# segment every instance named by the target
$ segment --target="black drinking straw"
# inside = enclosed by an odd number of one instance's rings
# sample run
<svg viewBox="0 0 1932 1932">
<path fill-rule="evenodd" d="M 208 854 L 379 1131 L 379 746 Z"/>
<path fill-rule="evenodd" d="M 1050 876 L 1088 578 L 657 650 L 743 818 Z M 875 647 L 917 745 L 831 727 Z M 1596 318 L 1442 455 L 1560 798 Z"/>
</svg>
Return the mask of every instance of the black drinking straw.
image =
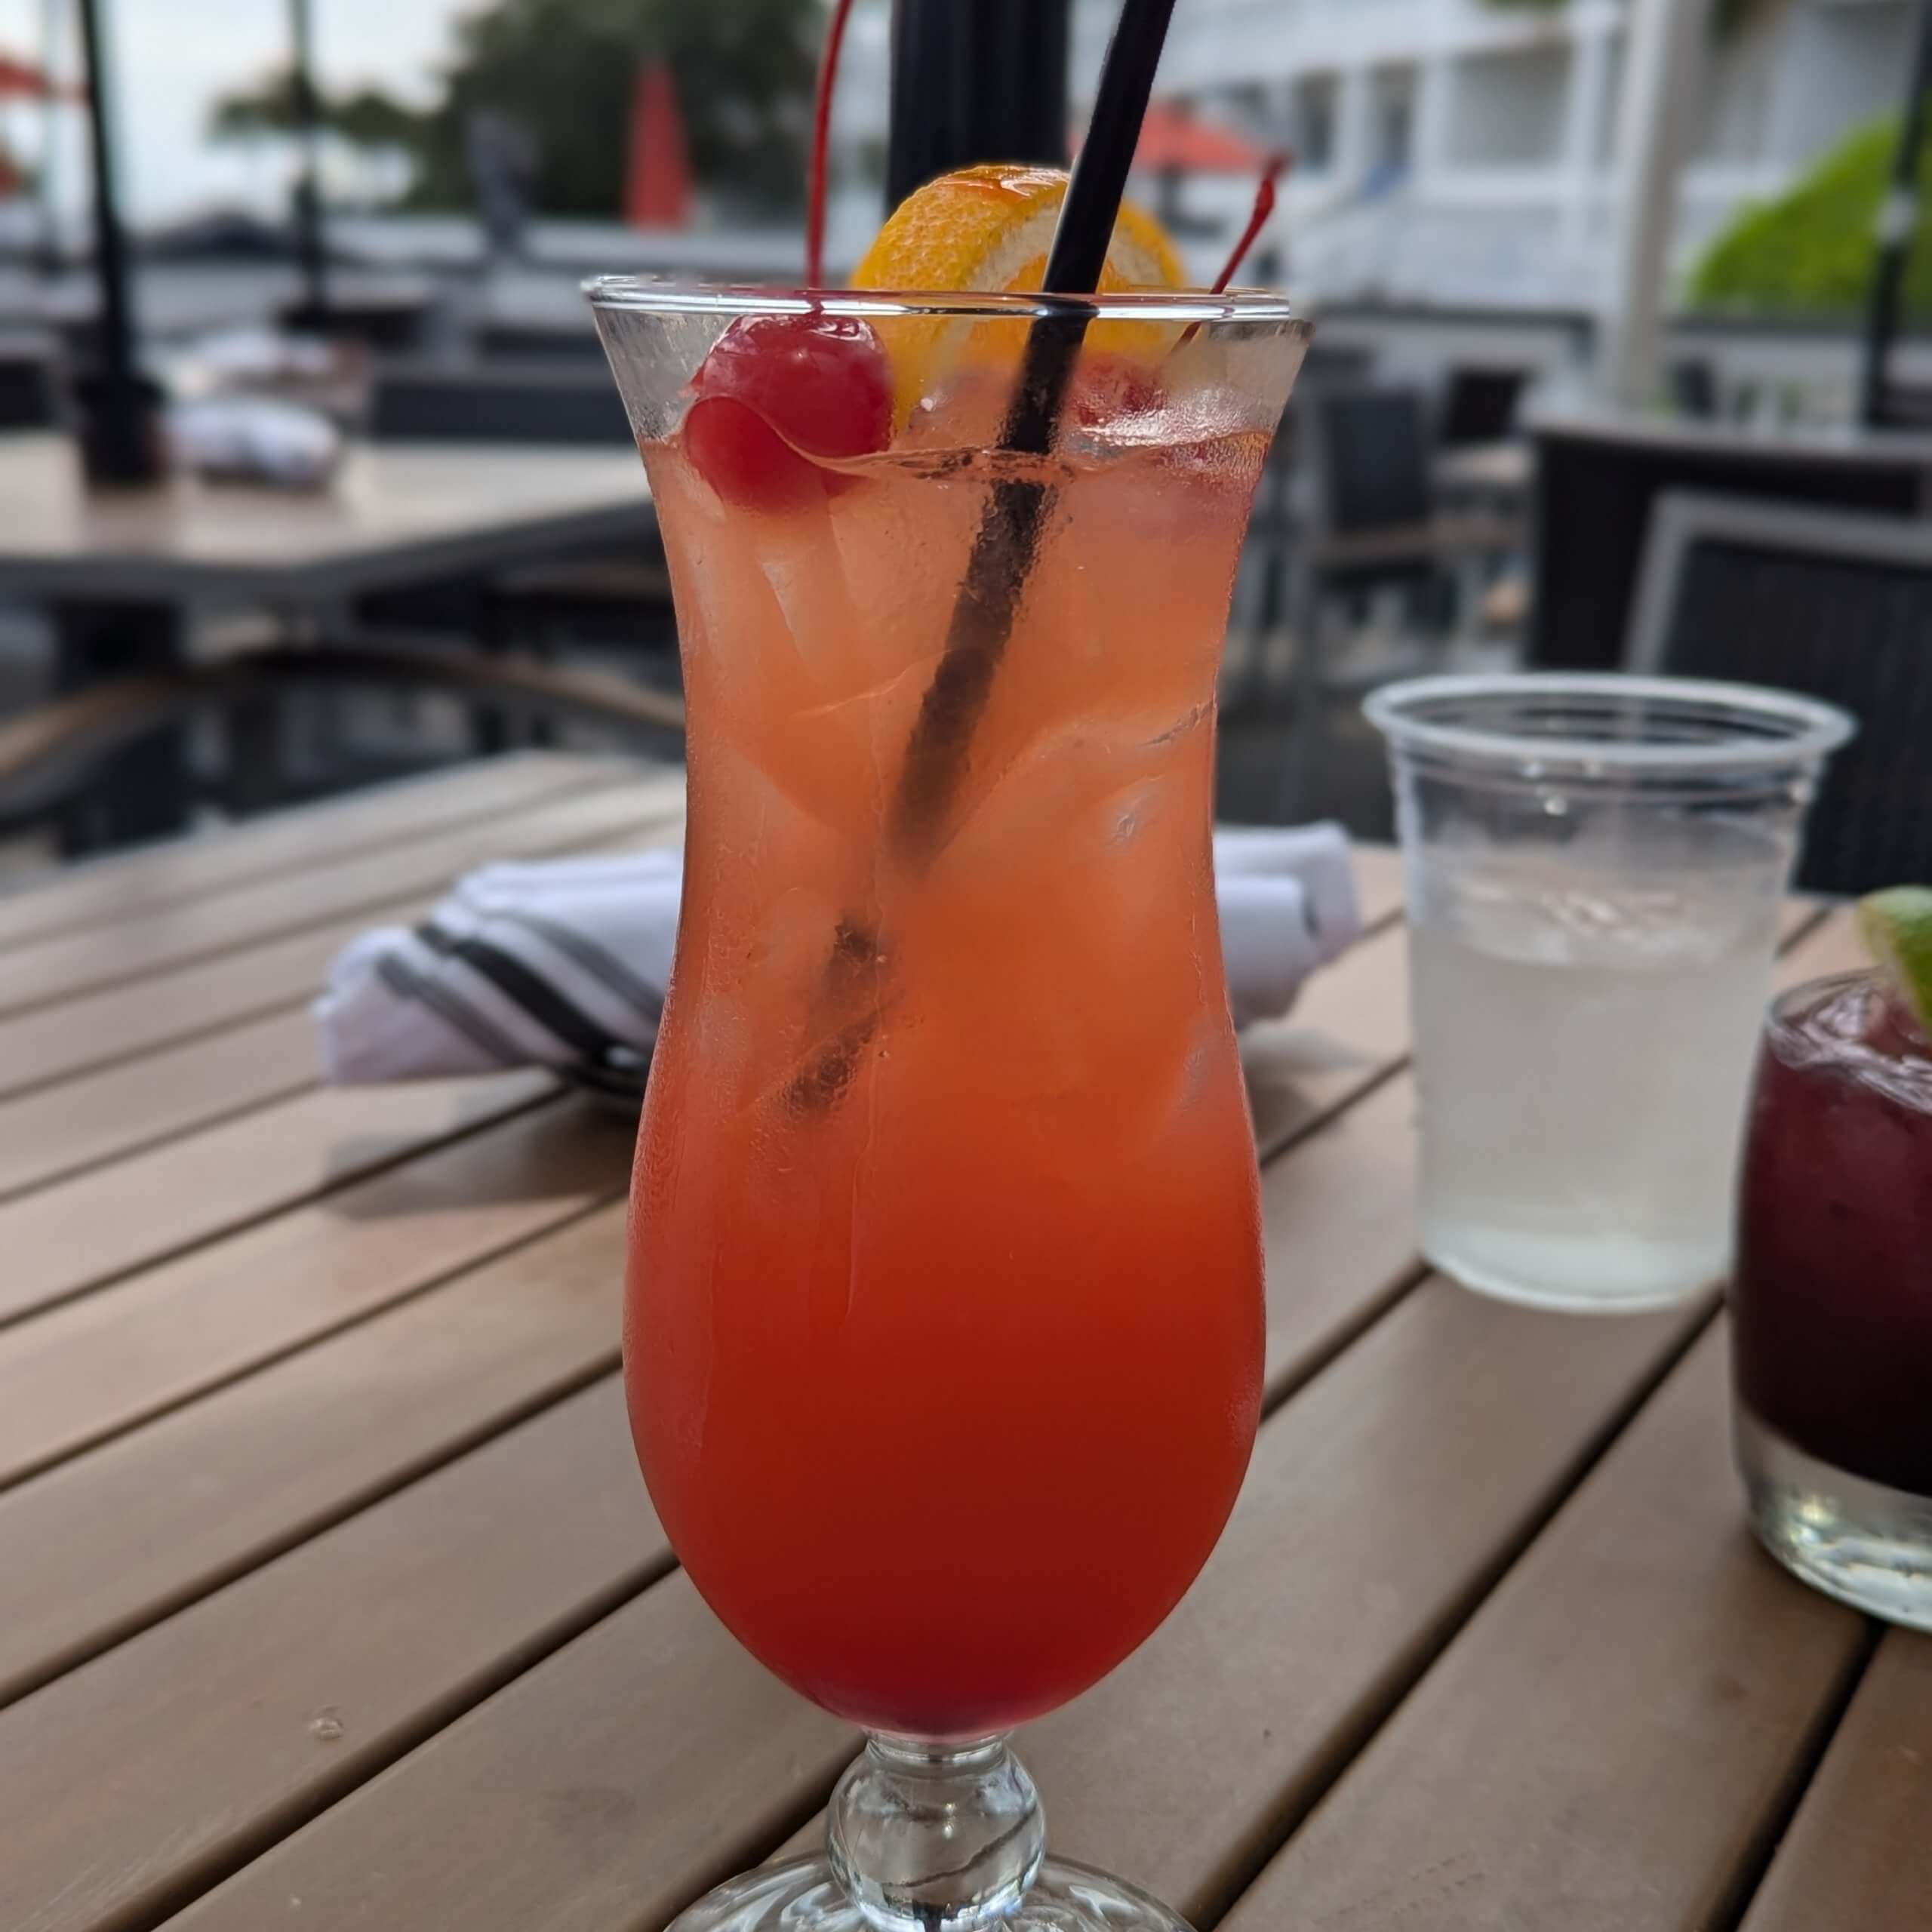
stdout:
<svg viewBox="0 0 1932 1932">
<path fill-rule="evenodd" d="M 943 841 L 949 809 L 1032 567 L 1052 491 L 1044 481 L 1007 477 L 994 483 L 976 537 L 938 667 L 924 696 L 901 772 L 891 832 L 899 855 L 918 864 Z M 1043 295 L 1091 294 L 1098 288 L 1176 0 L 1125 0 L 1103 64 L 1091 123 L 1074 166 L 1043 275 Z M 1069 380 L 1091 318 L 1089 304 L 1046 302 L 1029 327 L 998 446 L 1003 451 L 1043 457 L 1052 451 Z"/>
<path fill-rule="evenodd" d="M 1051 298 L 1094 293 L 1104 266 L 1176 0 L 1124 0 L 1102 66 L 1092 121 L 1072 174 L 1043 275 L 1042 301 L 1028 331 L 998 448 L 1023 456 L 1051 454 L 1072 371 L 1091 318 L 1089 304 Z M 1052 489 L 1042 478 L 999 478 L 992 487 L 954 609 L 942 654 L 909 740 L 888 834 L 899 857 L 914 867 L 924 864 L 943 842 L 952 801 L 1032 568 Z M 841 1028 L 788 1085 L 787 1097 L 795 1110 L 811 1113 L 832 1106 L 848 1084 L 881 1017 L 876 1004 Z M 857 976 L 881 963 L 877 934 L 850 918 L 840 922 L 828 965 L 824 996 L 834 1010 Z"/>
</svg>

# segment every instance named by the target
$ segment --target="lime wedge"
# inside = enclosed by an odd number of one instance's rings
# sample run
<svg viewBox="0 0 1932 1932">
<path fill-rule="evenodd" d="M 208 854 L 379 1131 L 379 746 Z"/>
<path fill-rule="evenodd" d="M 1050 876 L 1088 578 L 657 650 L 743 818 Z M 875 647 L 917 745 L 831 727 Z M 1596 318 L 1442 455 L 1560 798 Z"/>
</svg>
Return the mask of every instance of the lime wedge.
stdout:
<svg viewBox="0 0 1932 1932">
<path fill-rule="evenodd" d="M 1921 1029 L 1932 1035 L 1932 887 L 1902 886 L 1873 893 L 1859 901 L 1857 912 L 1861 934 L 1872 955 Z"/>
</svg>

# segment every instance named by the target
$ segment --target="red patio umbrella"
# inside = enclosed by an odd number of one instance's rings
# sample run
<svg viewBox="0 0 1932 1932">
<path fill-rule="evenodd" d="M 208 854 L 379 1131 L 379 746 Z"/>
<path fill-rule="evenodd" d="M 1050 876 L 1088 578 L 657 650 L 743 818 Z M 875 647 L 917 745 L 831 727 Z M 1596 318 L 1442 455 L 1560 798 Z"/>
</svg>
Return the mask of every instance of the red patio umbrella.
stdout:
<svg viewBox="0 0 1932 1932">
<path fill-rule="evenodd" d="M 666 63 L 656 60 L 641 66 L 636 78 L 629 124 L 624 208 L 625 220 L 632 226 L 681 228 L 688 220 L 691 175 L 673 78 Z"/>
<path fill-rule="evenodd" d="M 3 51 L 0 51 L 0 99 L 72 100 L 80 98 L 82 91 L 78 88 L 56 82 L 43 69 Z"/>
<path fill-rule="evenodd" d="M 1149 109 L 1136 150 L 1134 167 L 1138 171 L 1257 175 L 1268 158 L 1266 151 L 1221 125 L 1195 119 L 1189 110 L 1174 103 L 1155 103 Z"/>
</svg>

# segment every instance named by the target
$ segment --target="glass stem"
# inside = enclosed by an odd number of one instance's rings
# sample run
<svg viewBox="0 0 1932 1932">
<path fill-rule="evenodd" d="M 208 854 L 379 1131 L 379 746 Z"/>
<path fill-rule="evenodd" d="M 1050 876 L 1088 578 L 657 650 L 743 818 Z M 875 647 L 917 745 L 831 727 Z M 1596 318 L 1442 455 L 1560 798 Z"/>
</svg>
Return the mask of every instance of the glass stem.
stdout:
<svg viewBox="0 0 1932 1932">
<path fill-rule="evenodd" d="M 1038 1792 L 1002 1735 L 963 1743 L 944 1743 L 874 1734 L 835 1789 L 828 1816 L 826 1849 L 833 1871 L 866 1920 L 880 1928 L 968 1927 L 1004 1918 L 1033 1881 L 1044 1854 L 1044 1816 Z"/>
</svg>

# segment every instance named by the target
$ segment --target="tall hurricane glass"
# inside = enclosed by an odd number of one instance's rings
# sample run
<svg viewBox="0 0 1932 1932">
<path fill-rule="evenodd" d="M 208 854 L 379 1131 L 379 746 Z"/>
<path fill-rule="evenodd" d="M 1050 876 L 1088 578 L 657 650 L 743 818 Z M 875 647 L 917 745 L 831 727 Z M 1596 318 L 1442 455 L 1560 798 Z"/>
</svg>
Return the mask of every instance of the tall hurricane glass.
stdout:
<svg viewBox="0 0 1932 1932">
<path fill-rule="evenodd" d="M 746 1648 L 803 1694 L 870 1734 L 831 1801 L 826 1855 L 752 1873 L 691 1909 L 689 1927 L 1174 1926 L 1174 1915 L 1131 1887 L 1044 1857 L 1040 1801 L 1004 1734 L 1084 1691 L 1143 1641 L 1177 1602 L 1218 1539 L 1245 1469 L 1259 1414 L 1263 1330 L 1256 1169 L 1219 948 L 1210 851 L 1214 686 L 1221 637 L 1253 490 L 1306 333 L 1275 297 L 1115 297 L 1081 306 L 1021 296 L 773 295 L 602 281 L 591 295 L 650 477 L 678 607 L 688 712 L 689 812 L 682 927 L 637 1153 L 625 1365 L 639 1458 L 663 1524 L 697 1589 Z M 892 438 L 878 454 L 808 461 L 787 447 L 787 486 L 747 497 L 690 434 L 693 378 L 724 333 L 753 316 L 795 314 L 863 325 L 891 371 Z M 1031 324 L 1074 317 L 1082 341 L 1048 454 L 1016 454 L 1001 432 Z"/>
</svg>

